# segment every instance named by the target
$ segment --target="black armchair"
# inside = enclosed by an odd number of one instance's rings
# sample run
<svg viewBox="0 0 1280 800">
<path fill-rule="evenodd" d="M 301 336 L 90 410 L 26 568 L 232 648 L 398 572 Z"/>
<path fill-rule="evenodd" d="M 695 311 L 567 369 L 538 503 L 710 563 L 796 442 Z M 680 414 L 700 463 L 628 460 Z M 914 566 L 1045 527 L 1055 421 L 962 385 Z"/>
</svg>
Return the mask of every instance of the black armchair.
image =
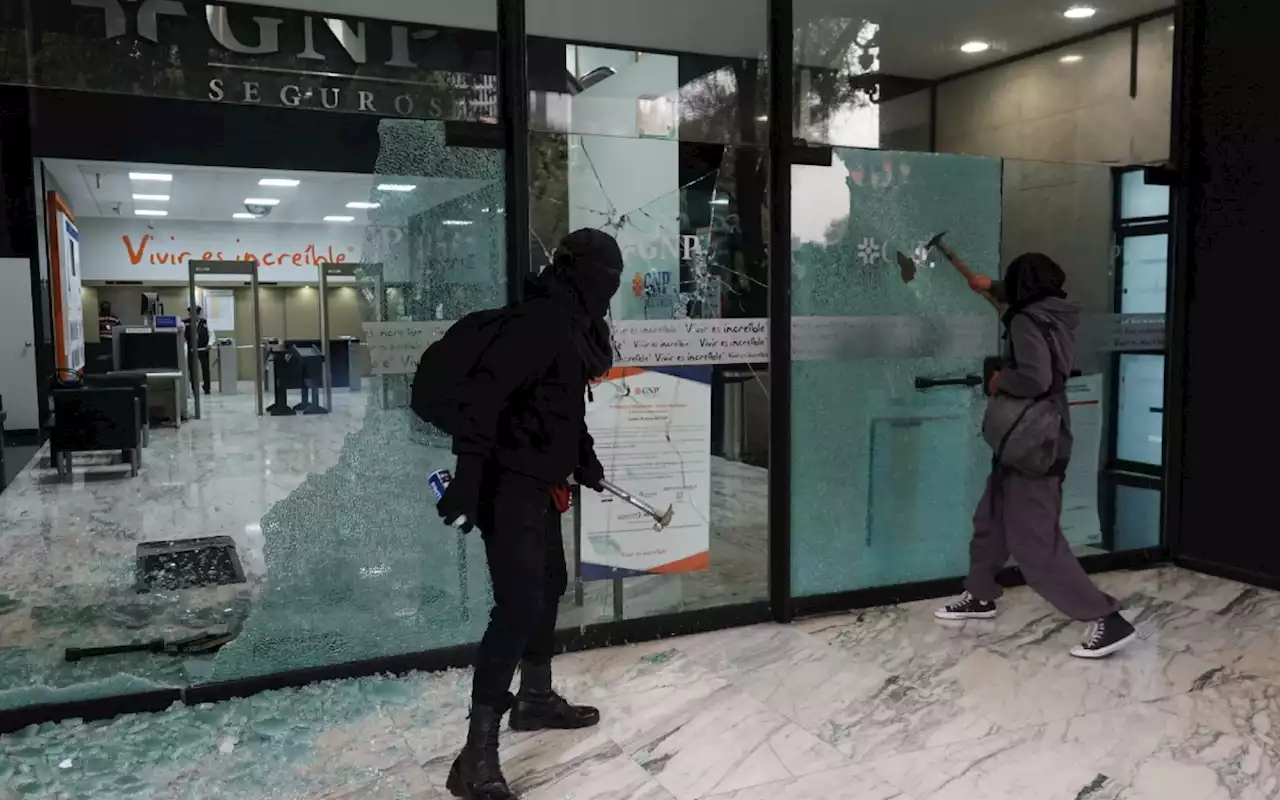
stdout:
<svg viewBox="0 0 1280 800">
<path fill-rule="evenodd" d="M 143 446 L 149 446 L 149 432 L 150 428 L 149 409 L 148 380 L 145 372 L 122 371 L 117 371 L 104 374 L 84 374 L 83 379 L 84 385 L 90 387 L 127 387 L 132 388 L 140 402 Z"/>
<path fill-rule="evenodd" d="M 126 386 L 85 386 L 78 388 L 57 389 L 53 392 L 54 422 L 50 443 L 51 461 L 57 468 L 60 479 L 69 478 L 71 471 L 71 453 L 79 452 L 119 451 L 131 466 L 131 475 L 136 476 L 140 467 L 143 430 L 140 403 L 134 388 Z"/>
</svg>

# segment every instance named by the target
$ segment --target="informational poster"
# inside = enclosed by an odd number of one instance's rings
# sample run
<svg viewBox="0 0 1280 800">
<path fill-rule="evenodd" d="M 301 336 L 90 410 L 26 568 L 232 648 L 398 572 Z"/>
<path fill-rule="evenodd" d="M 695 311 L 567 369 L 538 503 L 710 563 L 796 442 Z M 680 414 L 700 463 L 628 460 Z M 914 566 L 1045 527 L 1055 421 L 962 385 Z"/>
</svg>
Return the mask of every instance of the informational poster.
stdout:
<svg viewBox="0 0 1280 800">
<path fill-rule="evenodd" d="M 581 524 L 582 570 L 583 580 L 603 580 L 651 574 L 668 574 L 706 570 L 710 562 L 710 479 L 711 367 L 693 366 L 649 370 L 632 367 L 615 368 L 591 391 L 586 418 L 608 480 L 659 509 L 673 508 L 672 522 L 663 531 L 655 531 L 653 520 L 628 503 L 607 493 L 582 492 Z"/>
<path fill-rule="evenodd" d="M 1063 487 L 1063 501 L 1061 524 L 1066 539 L 1074 546 L 1098 546 L 1102 541 L 1098 496 L 1103 420 L 1103 375 L 1090 374 L 1070 379 L 1067 388 L 1074 442 L 1072 455 Z"/>
</svg>

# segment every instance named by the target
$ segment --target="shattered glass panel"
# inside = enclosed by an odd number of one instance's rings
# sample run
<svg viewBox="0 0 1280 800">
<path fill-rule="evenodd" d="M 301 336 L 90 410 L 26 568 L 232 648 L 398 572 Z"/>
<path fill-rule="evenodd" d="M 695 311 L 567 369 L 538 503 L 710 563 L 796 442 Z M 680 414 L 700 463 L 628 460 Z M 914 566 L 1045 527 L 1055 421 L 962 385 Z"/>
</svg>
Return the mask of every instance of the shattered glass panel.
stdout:
<svg viewBox="0 0 1280 800">
<path fill-rule="evenodd" d="M 530 130 L 691 142 L 746 143 L 767 141 L 768 105 L 766 3 L 755 0 L 748 2 L 704 2 L 667 4 L 659 12 L 648 6 L 578 0 L 530 0 L 526 3 L 529 34 Z M 608 40 L 609 48 L 575 43 Z M 655 12 L 663 17 L 661 27 L 652 25 Z M 724 19 L 731 12 L 731 25 Z"/>
<path fill-rule="evenodd" d="M 765 248 L 768 161 L 764 148 L 699 144 L 686 140 L 708 135 L 681 113 L 664 117 L 653 101 L 655 97 L 699 96 L 697 59 L 572 45 L 559 61 L 579 83 L 573 94 L 572 113 L 558 129 L 609 134 L 537 133 L 530 134 L 533 264 L 547 264 L 559 239 L 582 226 L 606 230 L 618 240 L 624 259 L 624 280 L 611 308 L 612 321 L 765 316 L 767 263 Z M 561 605 L 560 624 L 565 627 L 622 617 L 630 618 L 757 600 L 767 597 L 768 365 L 742 364 L 710 367 L 711 399 L 710 508 L 701 511 L 710 529 L 710 569 L 692 573 L 630 576 L 622 582 L 619 607 L 612 582 L 578 582 Z M 739 109 L 717 124 L 734 126 L 733 138 L 753 142 L 759 122 Z M 566 553 L 575 553 L 574 514 L 564 516 Z M 535 117 L 549 98 L 535 94 L 532 107 Z M 756 65 L 738 65 L 754 77 Z"/>
<path fill-rule="evenodd" d="M 96 800 L 134 800 L 242 798 L 435 798 L 436 791 L 420 763 L 457 744 L 458 732 L 465 725 L 468 675 L 459 671 L 396 678 L 376 677 L 318 683 L 299 688 L 265 692 L 249 698 L 187 706 L 178 703 L 160 713 L 121 716 L 111 720 L 86 722 L 77 719 L 31 726 L 0 738 L 0 797 L 89 798 Z"/>
<path fill-rule="evenodd" d="M 407 410 L 409 376 L 374 377 L 362 428 L 348 436 L 336 466 L 309 478 L 262 519 L 268 579 L 237 639 L 218 652 L 210 679 L 218 681 L 476 642 L 483 629 L 490 600 L 481 539 L 448 530 L 438 519 L 425 476 L 453 464 L 448 445 Z M 366 232 L 358 285 L 367 322 L 446 320 L 505 302 L 502 152 L 446 146 L 443 123 L 387 120 L 380 124 L 381 147 L 376 174 L 411 178 L 417 185 L 393 198 L 383 196 Z"/>
<path fill-rule="evenodd" d="M 805 596 L 959 575 L 965 573 L 971 516 L 991 459 L 979 435 L 983 401 L 980 388 L 963 384 L 965 377 L 982 374 L 982 356 L 995 346 L 996 314 L 927 242 L 941 232 L 975 270 L 996 275 L 1000 253 L 1001 165 L 997 160 L 840 148 L 829 167 L 793 167 L 793 314 L 798 324 L 809 318 L 832 318 L 833 327 L 858 321 L 857 358 L 835 350 L 815 360 L 796 360 L 792 366 L 792 578 L 794 595 Z"/>
</svg>

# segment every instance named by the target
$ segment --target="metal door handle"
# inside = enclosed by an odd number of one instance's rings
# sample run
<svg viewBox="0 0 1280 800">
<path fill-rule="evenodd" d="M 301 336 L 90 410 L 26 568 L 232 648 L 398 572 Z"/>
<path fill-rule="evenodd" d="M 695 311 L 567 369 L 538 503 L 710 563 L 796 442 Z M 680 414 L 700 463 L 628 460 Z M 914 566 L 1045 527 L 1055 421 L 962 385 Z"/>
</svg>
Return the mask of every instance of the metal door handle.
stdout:
<svg viewBox="0 0 1280 800">
<path fill-rule="evenodd" d="M 949 378 L 932 378 L 916 376 L 914 383 L 916 390 L 924 390 L 932 388 L 950 386 L 977 387 L 983 384 L 982 376 L 975 375 L 966 375 L 961 377 Z"/>
</svg>

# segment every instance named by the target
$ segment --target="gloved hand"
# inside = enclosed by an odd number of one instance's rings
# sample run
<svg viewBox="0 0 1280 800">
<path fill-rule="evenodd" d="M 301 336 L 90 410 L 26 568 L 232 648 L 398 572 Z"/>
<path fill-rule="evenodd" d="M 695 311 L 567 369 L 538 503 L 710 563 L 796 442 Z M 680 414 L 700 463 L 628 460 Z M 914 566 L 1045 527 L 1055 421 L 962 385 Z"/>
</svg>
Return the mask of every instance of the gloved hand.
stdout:
<svg viewBox="0 0 1280 800">
<path fill-rule="evenodd" d="M 459 458 L 453 478 L 443 496 L 437 504 L 437 511 L 446 525 L 452 527 L 461 519 L 466 518 L 459 530 L 466 534 L 474 529 L 477 518 L 484 463 L 483 459 L 473 456 L 463 456 Z"/>
<path fill-rule="evenodd" d="M 592 489 L 598 493 L 603 491 L 602 483 L 605 478 L 605 471 L 599 460 L 593 455 L 577 468 L 574 473 L 574 479 L 579 485 Z"/>
</svg>

